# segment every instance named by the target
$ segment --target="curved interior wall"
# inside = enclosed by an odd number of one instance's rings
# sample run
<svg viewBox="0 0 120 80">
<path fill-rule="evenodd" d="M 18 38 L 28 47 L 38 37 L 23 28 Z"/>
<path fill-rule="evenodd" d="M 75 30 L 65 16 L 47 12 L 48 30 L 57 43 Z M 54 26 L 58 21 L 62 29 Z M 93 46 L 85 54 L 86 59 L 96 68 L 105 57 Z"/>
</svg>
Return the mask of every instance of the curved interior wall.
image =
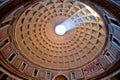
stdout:
<svg viewBox="0 0 120 80">
<path fill-rule="evenodd" d="M 100 75 L 104 73 L 107 74 L 107 72 L 106 71 L 112 68 L 116 68 L 116 66 L 120 66 L 115 64 L 118 63 L 120 56 L 119 58 L 120 52 L 120 37 L 119 39 L 120 34 L 120 30 L 119 19 L 116 20 L 112 15 L 103 9 L 94 4 L 93 5 L 97 7 L 102 12 L 103 16 L 104 19 L 108 30 L 109 31 L 108 38 L 107 46 L 105 47 L 103 52 L 101 53 L 99 57 L 95 59 L 91 62 L 87 64 L 86 65 L 76 69 L 61 71 L 59 71 L 48 69 L 31 64 L 30 62 L 22 57 L 19 52 L 17 52 L 14 45 L 11 40 L 11 32 L 9 32 L 11 28 L 11 27 L 14 23 L 14 22 L 17 18 L 18 17 L 14 15 L 18 15 L 20 14 L 19 11 L 23 11 L 30 5 L 32 5 L 32 3 L 26 5 L 24 4 L 18 8 L 14 11 L 1 22 L 0 27 L 0 60 L 1 58 L 0 63 L 2 64 L 2 68 L 6 69 L 16 76 L 20 78 L 29 79 L 37 79 L 50 80 L 55 77 L 55 76 L 59 74 L 59 75 L 63 75 L 68 77 L 68 80 L 85 79 L 96 78 L 100 77 L 97 75 Z M 7 4 L 7 2 L 3 4 Z"/>
</svg>

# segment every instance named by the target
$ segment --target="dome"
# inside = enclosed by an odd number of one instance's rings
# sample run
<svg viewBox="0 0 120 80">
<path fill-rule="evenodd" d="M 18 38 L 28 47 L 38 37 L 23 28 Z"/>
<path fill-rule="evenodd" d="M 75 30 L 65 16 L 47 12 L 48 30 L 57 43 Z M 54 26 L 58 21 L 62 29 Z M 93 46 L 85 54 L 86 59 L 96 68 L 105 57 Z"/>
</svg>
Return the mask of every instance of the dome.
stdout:
<svg viewBox="0 0 120 80">
<path fill-rule="evenodd" d="M 107 32 L 102 20 L 99 16 L 93 15 L 95 14 L 99 15 L 91 8 L 80 2 L 76 1 L 73 1 L 75 2 L 65 0 L 65 1 L 60 2 L 62 1 L 55 2 L 45 1 L 42 3 L 39 2 L 31 6 L 22 13 L 17 21 L 13 32 L 14 32 L 14 36 L 16 44 L 20 53 L 33 63 L 38 64 L 36 65 L 42 66 L 46 68 L 57 69 L 61 70 L 64 69 L 69 69 L 79 67 L 91 61 L 100 54 L 106 43 L 105 44 L 106 38 L 106 34 Z M 73 27 L 76 23 L 75 28 L 71 29 L 72 30 L 67 29 L 68 31 L 64 34 L 62 36 L 58 35 L 56 35 L 56 26 L 64 29 L 64 26 L 57 26 L 60 24 L 67 25 L 68 28 Z M 46 6 L 42 5 L 44 3 Z M 68 5 L 69 6 L 71 7 L 69 9 Z M 71 22 L 69 21 L 73 21 L 74 23 Z M 62 12 L 60 11 L 58 10 L 62 10 Z"/>
<path fill-rule="evenodd" d="M 120 50 L 120 27 L 119 6 L 119 1 L 108 1 L 106 0 L 102 2 L 101 1 L 87 0 L 37 0 L 13 1 L 9 1 L 11 0 L 6 1 L 2 0 L 4 1 L 0 1 L 0 10 L 2 11 L 0 17 L 0 53 L 1 57 L 0 58 L 2 66 L 0 69 L 1 73 L 5 73 L 6 76 L 1 78 L 3 80 L 9 76 L 8 80 L 11 78 L 18 80 L 24 79 L 33 80 L 78 80 L 101 79 L 105 80 L 110 76 L 109 78 L 113 78 L 113 74 L 118 76 L 119 72 Z"/>
</svg>

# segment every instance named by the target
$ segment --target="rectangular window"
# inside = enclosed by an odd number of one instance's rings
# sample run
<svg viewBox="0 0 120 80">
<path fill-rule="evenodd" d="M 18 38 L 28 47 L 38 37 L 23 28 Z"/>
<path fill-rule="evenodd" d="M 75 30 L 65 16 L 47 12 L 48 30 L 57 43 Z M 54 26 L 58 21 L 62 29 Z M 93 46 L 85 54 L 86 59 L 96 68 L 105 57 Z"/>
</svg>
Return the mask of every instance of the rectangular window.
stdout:
<svg viewBox="0 0 120 80">
<path fill-rule="evenodd" d="M 9 22 L 11 21 L 7 21 L 5 22 L 0 24 L 0 28 L 1 28 L 11 23 Z"/>
<path fill-rule="evenodd" d="M 16 55 L 17 54 L 13 53 L 9 56 L 8 61 L 11 62 L 15 59 Z"/>
<path fill-rule="evenodd" d="M 72 73 L 72 79 L 75 79 L 75 73 Z"/>
<path fill-rule="evenodd" d="M 46 72 L 46 79 L 44 80 L 51 80 L 51 73 L 50 72 Z"/>
<path fill-rule="evenodd" d="M 26 63 L 22 63 L 21 67 L 20 68 L 21 71 L 25 71 L 24 70 L 27 64 Z"/>
<path fill-rule="evenodd" d="M 34 69 L 34 76 L 36 77 L 38 74 L 38 69 Z"/>
<path fill-rule="evenodd" d="M 113 37 L 113 41 L 116 45 L 120 47 L 120 40 L 116 39 L 118 38 Z"/>
<path fill-rule="evenodd" d="M 0 42 L 0 48 L 1 48 L 9 42 L 8 38 L 4 40 L 5 41 Z"/>
<path fill-rule="evenodd" d="M 112 19 L 110 19 L 110 22 L 118 26 L 120 26 L 120 25 L 116 20 Z"/>
<path fill-rule="evenodd" d="M 115 59 L 113 55 L 109 52 L 108 51 L 105 55 L 108 60 L 112 63 Z"/>
<path fill-rule="evenodd" d="M 50 79 L 50 74 L 51 73 L 47 72 L 47 79 Z"/>
<path fill-rule="evenodd" d="M 70 75 L 71 75 L 71 79 L 74 80 L 76 79 L 76 76 L 74 72 L 71 72 Z"/>
</svg>

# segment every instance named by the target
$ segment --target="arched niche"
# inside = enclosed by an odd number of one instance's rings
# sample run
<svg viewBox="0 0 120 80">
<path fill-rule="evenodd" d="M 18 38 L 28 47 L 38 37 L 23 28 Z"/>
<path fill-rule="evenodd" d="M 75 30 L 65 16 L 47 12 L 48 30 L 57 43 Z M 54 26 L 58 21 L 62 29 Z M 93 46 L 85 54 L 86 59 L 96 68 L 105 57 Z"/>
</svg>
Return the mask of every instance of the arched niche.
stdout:
<svg viewBox="0 0 120 80">
<path fill-rule="evenodd" d="M 61 75 L 57 75 L 59 76 L 56 76 L 54 80 L 68 80 L 65 76 Z"/>
</svg>

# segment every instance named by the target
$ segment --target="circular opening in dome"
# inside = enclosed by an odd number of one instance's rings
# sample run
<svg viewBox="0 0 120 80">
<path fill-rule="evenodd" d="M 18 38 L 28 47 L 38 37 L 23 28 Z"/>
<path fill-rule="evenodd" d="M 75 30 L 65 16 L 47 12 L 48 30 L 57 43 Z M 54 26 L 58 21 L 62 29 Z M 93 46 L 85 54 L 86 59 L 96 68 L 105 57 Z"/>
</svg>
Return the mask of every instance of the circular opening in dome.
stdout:
<svg viewBox="0 0 120 80">
<path fill-rule="evenodd" d="M 57 25 L 55 28 L 55 33 L 58 35 L 64 35 L 66 32 L 66 27 L 63 25 Z"/>
</svg>

